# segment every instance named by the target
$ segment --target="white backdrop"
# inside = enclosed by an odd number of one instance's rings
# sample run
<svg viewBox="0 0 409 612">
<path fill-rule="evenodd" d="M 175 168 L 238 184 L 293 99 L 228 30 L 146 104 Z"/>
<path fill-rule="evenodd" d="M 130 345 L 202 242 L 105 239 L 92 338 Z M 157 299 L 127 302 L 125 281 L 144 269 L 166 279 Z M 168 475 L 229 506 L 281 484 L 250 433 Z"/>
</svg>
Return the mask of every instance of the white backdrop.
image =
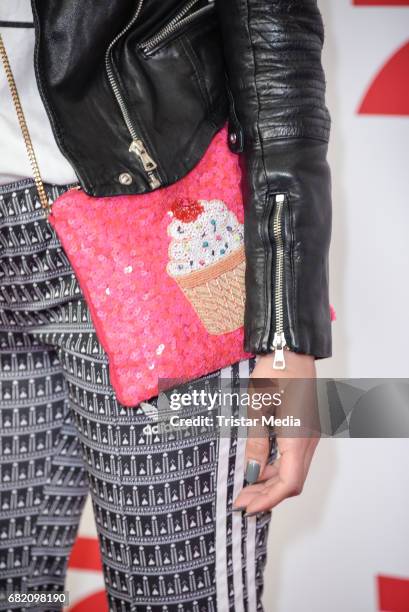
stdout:
<svg viewBox="0 0 409 612">
<path fill-rule="evenodd" d="M 409 211 L 408 202 L 408 175 L 409 107 L 400 101 L 406 115 L 379 114 L 381 109 L 374 107 L 371 114 L 358 114 L 362 99 L 381 68 L 409 39 L 409 7 L 375 6 L 353 6 L 349 0 L 321 0 L 320 5 L 325 23 L 326 39 L 324 57 L 327 80 L 327 101 L 332 117 L 330 156 L 333 179 L 333 235 L 331 251 L 331 300 L 337 312 L 337 321 L 333 324 L 334 358 L 319 363 L 319 375 L 334 377 L 408 377 L 409 363 L 407 349 L 409 337 L 407 315 L 409 299 L 407 276 L 409 267 L 408 244 Z M 271 526 L 264 602 L 266 612 L 371 612 L 379 609 L 376 576 L 407 578 L 409 588 L 409 523 L 406 516 L 409 503 L 409 442 L 405 440 L 326 440 L 321 442 L 302 496 L 284 503 L 274 511 Z M 396 109 L 398 88 L 381 92 L 390 109 Z M 409 66 L 406 62 L 406 72 L 397 75 L 409 85 Z M 403 609 L 409 611 L 409 592 Z"/>
<path fill-rule="evenodd" d="M 324 58 L 327 80 L 327 101 L 332 117 L 330 160 L 332 169 L 334 218 L 331 257 L 331 301 L 337 312 L 337 321 L 333 324 L 334 358 L 319 362 L 319 375 L 327 377 L 408 377 L 408 335 L 407 308 L 409 301 L 407 277 L 408 263 L 408 175 L 407 146 L 409 134 L 408 99 L 401 99 L 405 82 L 408 89 L 409 64 L 407 52 L 404 70 L 389 70 L 389 77 L 398 81 L 387 89 L 381 82 L 376 92 L 383 105 L 372 104 L 371 114 L 360 114 L 358 110 L 369 86 L 396 51 L 408 43 L 409 23 L 409 6 L 393 7 L 405 1 L 383 2 L 384 6 L 354 6 L 350 0 L 321 0 L 320 5 L 325 23 L 326 39 Z M 302 496 L 285 502 L 274 511 L 271 525 L 264 602 L 265 612 L 370 612 L 378 610 L 377 576 L 406 579 L 409 589 L 409 523 L 407 519 L 409 502 L 409 443 L 405 440 L 323 440 L 317 452 Z M 89 505 L 82 521 L 79 546 L 72 562 L 67 585 L 73 603 L 103 588 L 102 576 L 96 569 L 98 564 L 86 560 L 80 551 L 89 550 L 92 542 L 83 538 L 96 537 Z M 102 610 L 102 603 L 89 601 L 75 610 Z M 409 594 L 405 606 L 394 610 L 409 610 Z"/>
</svg>

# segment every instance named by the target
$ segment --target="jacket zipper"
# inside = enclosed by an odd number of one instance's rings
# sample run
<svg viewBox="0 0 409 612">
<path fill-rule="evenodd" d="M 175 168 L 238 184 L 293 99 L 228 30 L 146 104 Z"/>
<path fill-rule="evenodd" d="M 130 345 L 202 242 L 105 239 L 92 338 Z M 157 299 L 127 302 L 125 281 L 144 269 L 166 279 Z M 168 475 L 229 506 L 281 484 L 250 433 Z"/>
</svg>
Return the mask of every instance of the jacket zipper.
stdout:
<svg viewBox="0 0 409 612">
<path fill-rule="evenodd" d="M 135 154 L 141 163 L 148 178 L 149 183 L 152 189 L 160 187 L 161 181 L 158 175 L 156 162 L 149 154 L 143 141 L 137 133 L 120 90 L 118 82 L 114 74 L 112 63 L 111 53 L 114 46 L 123 35 L 129 30 L 139 17 L 143 4 L 144 0 L 138 0 L 137 8 L 132 19 L 117 35 L 109 45 L 105 54 L 105 66 L 109 82 L 120 109 L 125 122 L 132 139 L 132 141 L 129 147 L 129 151 Z"/>
<path fill-rule="evenodd" d="M 274 306 L 275 318 L 275 331 L 272 346 L 274 350 L 274 354 L 273 369 L 285 369 L 285 364 L 284 347 L 287 345 L 284 333 L 284 302 L 283 298 L 284 286 L 284 244 L 282 234 L 282 222 L 286 198 L 285 194 L 275 194 L 275 208 L 273 218 L 273 235 L 275 242 L 276 253 L 275 266 Z"/>
<path fill-rule="evenodd" d="M 214 7 L 214 0 L 210 0 L 209 4 L 188 15 L 186 14 L 201 0 L 190 0 L 172 19 L 172 20 L 157 32 L 157 33 L 146 40 L 138 44 L 138 48 L 142 49 L 144 52 L 148 53 L 154 49 L 158 45 L 165 40 L 180 28 L 185 25 L 195 20 L 195 19 Z"/>
</svg>

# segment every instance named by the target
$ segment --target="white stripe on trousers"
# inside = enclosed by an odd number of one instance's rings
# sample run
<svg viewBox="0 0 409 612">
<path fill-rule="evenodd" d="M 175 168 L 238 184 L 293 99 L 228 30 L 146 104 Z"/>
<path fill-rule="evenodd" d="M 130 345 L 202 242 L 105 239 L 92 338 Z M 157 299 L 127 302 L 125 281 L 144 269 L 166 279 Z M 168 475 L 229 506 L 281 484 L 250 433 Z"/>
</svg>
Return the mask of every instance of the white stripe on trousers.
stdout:
<svg viewBox="0 0 409 612">
<path fill-rule="evenodd" d="M 227 489 L 229 456 L 231 440 L 231 426 L 226 426 L 219 438 L 216 514 L 216 537 L 215 541 L 216 555 L 216 599 L 218 612 L 229 612 L 229 599 L 227 579 L 227 536 L 226 531 L 227 509 Z M 243 536 L 242 527 L 242 513 L 234 512 L 232 518 L 232 551 L 234 602 L 234 612 L 245 612 L 242 557 L 242 540 Z M 256 612 L 257 605 L 256 588 L 255 580 L 256 576 L 256 527 L 257 517 L 251 517 L 247 519 L 246 555 L 246 564 L 248 612 Z M 233 501 L 237 496 L 243 485 L 246 442 L 246 427 L 239 427 L 238 431 L 235 464 L 233 492 Z M 239 363 L 239 372 L 240 380 L 248 380 L 249 373 L 248 360 Z M 226 401 L 221 407 L 220 414 L 228 416 L 231 414 L 231 407 Z M 220 376 L 222 380 L 232 374 L 231 368 L 225 368 Z M 240 404 L 240 416 L 246 416 L 245 407 Z"/>
<path fill-rule="evenodd" d="M 256 612 L 257 606 L 256 581 L 256 536 L 257 516 L 246 518 L 246 545 L 245 549 L 246 565 L 247 606 L 247 612 Z M 247 369 L 247 373 L 240 373 L 241 377 L 249 378 L 248 366 L 248 362 L 241 364 Z M 241 471 L 244 477 L 244 470 L 245 448 L 244 450 L 242 461 L 243 466 Z"/>
<path fill-rule="evenodd" d="M 234 600 L 235 612 L 244 612 L 245 608 L 243 598 L 244 594 L 243 581 L 242 552 L 242 532 L 243 516 L 242 512 L 233 512 L 232 517 L 232 554 L 233 572 Z M 246 430 L 245 426 L 238 427 L 234 478 L 233 497 L 233 501 L 235 500 L 243 486 L 245 467 L 244 463 L 245 459 L 246 443 Z M 242 361 L 239 365 L 239 372 L 240 380 L 246 380 L 249 376 L 249 366 L 248 361 Z M 246 416 L 246 408 L 240 402 L 239 412 L 239 416 Z"/>
<path fill-rule="evenodd" d="M 256 584 L 256 532 L 257 516 L 246 518 L 247 522 L 246 556 L 247 596 L 248 612 L 256 612 L 257 607 Z"/>
<path fill-rule="evenodd" d="M 228 612 L 229 608 L 229 599 L 227 577 L 227 535 L 226 531 L 227 509 L 227 491 L 231 428 L 227 425 L 219 431 L 218 450 L 218 461 L 216 495 L 216 513 L 215 542 L 216 558 L 215 562 L 216 582 L 216 599 L 218 612 Z M 220 415 L 228 417 L 231 413 L 231 408 L 227 401 L 222 401 L 220 408 Z M 223 391 L 223 380 L 232 375 L 232 367 L 227 367 L 222 370 L 221 375 L 222 389 Z"/>
</svg>

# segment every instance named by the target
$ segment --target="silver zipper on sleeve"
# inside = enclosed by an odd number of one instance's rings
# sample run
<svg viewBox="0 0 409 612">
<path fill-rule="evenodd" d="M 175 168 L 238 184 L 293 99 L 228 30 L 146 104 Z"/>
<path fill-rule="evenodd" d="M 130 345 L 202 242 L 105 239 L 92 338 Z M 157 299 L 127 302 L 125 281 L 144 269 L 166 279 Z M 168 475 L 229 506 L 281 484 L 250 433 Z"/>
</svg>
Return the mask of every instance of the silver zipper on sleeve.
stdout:
<svg viewBox="0 0 409 612">
<path fill-rule="evenodd" d="M 274 354 L 273 369 L 285 369 L 285 363 L 284 348 L 286 345 L 286 341 L 284 333 L 284 306 L 283 302 L 284 280 L 284 247 L 282 235 L 282 219 L 285 200 L 285 194 L 277 194 L 275 197 L 275 208 L 273 218 L 273 233 L 276 249 L 275 275 L 274 298 L 275 320 L 275 332 L 272 345 L 274 349 Z"/>
<path fill-rule="evenodd" d="M 132 139 L 129 149 L 132 152 L 138 157 L 148 177 L 149 183 L 152 189 L 159 187 L 161 183 L 156 171 L 157 167 L 156 163 L 148 153 L 143 142 L 137 133 L 122 95 L 112 67 L 111 57 L 111 53 L 114 46 L 120 39 L 132 26 L 139 17 L 143 4 L 144 0 L 138 0 L 137 8 L 132 19 L 117 35 L 112 41 L 107 49 L 105 56 L 105 66 L 109 82 L 120 109 L 125 122 Z"/>
<path fill-rule="evenodd" d="M 201 0 L 190 0 L 172 19 L 171 21 L 162 28 L 154 35 L 148 39 L 138 44 L 138 48 L 142 48 L 146 53 L 153 49 L 164 40 L 170 36 L 181 27 L 192 21 L 201 14 L 202 14 L 214 6 L 214 0 L 211 0 L 208 5 L 189 15 L 186 14 Z"/>
</svg>

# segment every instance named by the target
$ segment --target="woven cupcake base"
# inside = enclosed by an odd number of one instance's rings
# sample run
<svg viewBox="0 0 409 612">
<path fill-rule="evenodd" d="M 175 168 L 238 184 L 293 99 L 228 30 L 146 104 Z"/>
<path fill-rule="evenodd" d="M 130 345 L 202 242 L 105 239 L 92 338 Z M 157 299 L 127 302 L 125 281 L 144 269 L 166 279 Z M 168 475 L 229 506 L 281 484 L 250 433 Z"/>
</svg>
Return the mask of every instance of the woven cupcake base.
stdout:
<svg viewBox="0 0 409 612">
<path fill-rule="evenodd" d="M 196 312 L 209 334 L 216 335 L 228 333 L 236 330 L 243 326 L 244 318 L 245 294 L 245 257 L 244 248 L 241 247 L 226 257 L 204 269 L 179 277 L 174 277 L 180 287 Z"/>
</svg>

